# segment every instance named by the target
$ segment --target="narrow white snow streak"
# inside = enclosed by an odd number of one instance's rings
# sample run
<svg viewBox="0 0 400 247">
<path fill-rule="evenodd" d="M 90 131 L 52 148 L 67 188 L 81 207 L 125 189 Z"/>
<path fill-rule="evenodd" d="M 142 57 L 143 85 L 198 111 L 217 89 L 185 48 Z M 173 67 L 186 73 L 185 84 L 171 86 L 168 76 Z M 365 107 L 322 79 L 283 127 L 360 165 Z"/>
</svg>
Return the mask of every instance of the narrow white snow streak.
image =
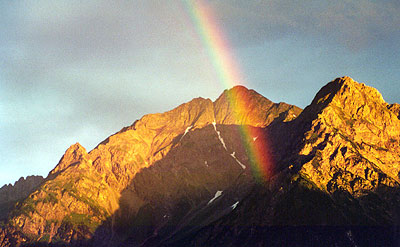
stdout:
<svg viewBox="0 0 400 247">
<path fill-rule="evenodd" d="M 257 135 L 257 137 L 253 137 L 253 141 L 256 141 L 258 137 Z"/>
<path fill-rule="evenodd" d="M 357 247 L 357 245 L 355 244 L 351 230 L 350 230 L 346 233 L 348 238 L 352 243 L 353 243 L 355 247 Z"/>
<path fill-rule="evenodd" d="M 212 123 L 214 127 L 214 129 L 217 134 L 219 139 L 225 150 L 227 150 L 227 148 L 223 139 L 221 136 L 220 131 L 217 131 L 215 119 L 213 123 Z"/>
<path fill-rule="evenodd" d="M 225 150 L 227 150 L 227 148 L 223 139 L 221 136 L 220 131 L 216 131 L 218 135 L 218 137 Z"/>
<path fill-rule="evenodd" d="M 231 206 L 232 210 L 236 208 L 239 203 L 239 201 L 236 202 L 236 203 Z"/>
<path fill-rule="evenodd" d="M 236 161 L 243 169 L 246 169 L 246 166 L 243 164 L 236 158 L 235 153 L 234 151 L 232 154 L 230 154 Z"/>
<path fill-rule="evenodd" d="M 188 126 L 190 127 L 187 127 L 184 133 L 185 136 L 193 126 Z"/>
<path fill-rule="evenodd" d="M 181 141 L 183 138 L 189 131 L 193 126 L 188 126 L 190 127 L 187 127 L 184 133 L 180 139 L 179 141 Z"/>
<path fill-rule="evenodd" d="M 223 191 L 218 191 L 214 194 L 216 195 L 209 201 L 207 205 L 211 204 L 213 201 L 222 195 Z"/>
</svg>

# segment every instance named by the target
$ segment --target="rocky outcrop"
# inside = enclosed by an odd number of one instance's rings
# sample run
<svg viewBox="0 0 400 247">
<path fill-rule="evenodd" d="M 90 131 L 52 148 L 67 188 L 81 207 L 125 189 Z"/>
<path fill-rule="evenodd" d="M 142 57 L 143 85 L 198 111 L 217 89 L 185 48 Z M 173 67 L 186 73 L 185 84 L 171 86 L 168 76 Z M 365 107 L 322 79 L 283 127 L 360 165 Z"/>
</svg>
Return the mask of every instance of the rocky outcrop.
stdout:
<svg viewBox="0 0 400 247">
<path fill-rule="evenodd" d="M 63 156 L 57 165 L 49 174 L 52 177 L 68 168 L 70 166 L 76 165 L 77 164 L 83 159 L 87 158 L 87 153 L 85 148 L 83 147 L 78 143 L 77 143 L 73 145 L 72 145 L 68 148 Z"/>
<path fill-rule="evenodd" d="M 241 142 L 240 134 L 235 128 L 224 127 L 220 124 L 245 124 L 255 126 L 266 126 L 279 116 L 286 120 L 294 117 L 292 113 L 299 113 L 301 109 L 283 103 L 275 104 L 256 93 L 243 87 L 236 87 L 224 92 L 215 103 L 208 99 L 197 98 L 170 111 L 163 113 L 146 115 L 130 126 L 123 129 L 105 140 L 89 153 L 78 143 L 69 148 L 43 184 L 26 199 L 18 203 L 7 223 L 14 233 L 21 234 L 29 242 L 53 243 L 57 242 L 76 243 L 98 236 L 96 229 L 102 229 L 109 232 L 122 227 L 128 219 L 135 221 L 143 212 L 163 212 L 169 216 L 183 205 L 189 211 L 195 204 L 208 199 L 217 191 L 229 187 L 242 172 L 251 174 L 251 169 L 246 160 L 246 153 Z M 234 107 L 230 106 L 234 103 L 224 99 L 240 90 L 240 96 L 248 98 L 247 107 L 251 108 L 251 115 L 246 111 L 231 113 Z M 165 220 L 161 214 L 161 218 L 155 218 L 151 229 L 165 225 Z M 149 236 L 144 234 L 143 241 Z"/>
<path fill-rule="evenodd" d="M 17 201 L 25 198 L 43 182 L 44 178 L 41 176 L 29 176 L 25 178 L 22 177 L 12 185 L 11 184 L 5 185 L 0 188 L 0 220 L 4 219 Z"/>
<path fill-rule="evenodd" d="M 312 118 L 298 119 L 304 122 L 311 122 L 311 127 L 304 133 L 304 141 L 299 154 L 307 157 L 311 160 L 303 164 L 300 173 L 307 177 L 322 189 L 331 193 L 337 190 L 344 190 L 359 198 L 367 192 L 375 190 L 380 186 L 397 187 L 399 182 L 399 176 L 400 167 L 398 161 L 400 157 L 400 122 L 396 114 L 389 110 L 389 106 L 383 99 L 379 92 L 375 89 L 354 81 L 350 78 L 344 77 L 330 83 L 320 91 L 309 108 L 305 109 L 304 114 L 316 116 Z M 321 110 L 318 106 L 324 106 Z"/>
<path fill-rule="evenodd" d="M 390 110 L 397 115 L 400 120 L 400 104 L 396 103 L 392 104 L 391 104 L 387 106 L 389 110 Z"/>
<path fill-rule="evenodd" d="M 310 106 L 304 109 L 300 116 L 292 122 L 267 127 L 268 136 L 274 139 L 271 142 L 277 166 L 281 168 L 279 173 L 265 183 L 255 185 L 246 198 L 239 202 L 235 210 L 198 231 L 194 234 L 176 236 L 176 241 L 170 245 L 229 246 L 241 246 L 245 245 L 260 246 L 280 246 L 284 245 L 309 246 L 311 242 L 326 246 L 367 246 L 372 243 L 384 246 L 393 246 L 398 244 L 397 226 L 400 222 L 399 161 L 400 122 L 394 105 L 388 105 L 377 90 L 355 81 L 348 77 L 341 77 L 329 83 L 319 91 Z"/>
</svg>

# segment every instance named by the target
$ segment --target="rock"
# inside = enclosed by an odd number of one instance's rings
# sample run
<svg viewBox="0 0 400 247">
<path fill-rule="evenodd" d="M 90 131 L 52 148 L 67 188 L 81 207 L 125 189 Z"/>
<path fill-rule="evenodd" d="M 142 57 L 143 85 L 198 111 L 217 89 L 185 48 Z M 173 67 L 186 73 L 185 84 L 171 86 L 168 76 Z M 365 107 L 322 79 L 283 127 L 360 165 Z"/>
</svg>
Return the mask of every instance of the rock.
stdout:
<svg viewBox="0 0 400 247">
<path fill-rule="evenodd" d="M 5 219 L 7 215 L 17 201 L 25 198 L 43 182 L 44 178 L 41 176 L 29 176 L 25 179 L 22 177 L 12 185 L 5 185 L 0 188 L 0 220 Z"/>
<path fill-rule="evenodd" d="M 282 121 L 292 119 L 294 114 L 299 114 L 301 109 L 284 103 L 274 104 L 252 90 L 241 87 L 236 87 L 223 93 L 215 103 L 208 99 L 197 98 L 168 112 L 146 115 L 129 126 L 122 129 L 102 142 L 94 149 L 88 153 L 79 143 L 72 145 L 65 153 L 57 165 L 49 174 L 45 182 L 24 200 L 18 203 L 7 223 L 25 236 L 30 236 L 27 242 L 51 242 L 55 239 L 70 244 L 74 241 L 84 241 L 93 237 L 99 227 L 108 232 L 107 223 L 118 228 L 128 219 L 134 219 L 139 212 L 156 209 L 145 205 L 157 202 L 157 208 L 171 213 L 177 207 L 176 203 L 190 204 L 207 199 L 212 190 L 229 187 L 243 170 L 236 160 L 241 160 L 249 166 L 237 127 L 226 128 L 220 124 L 245 124 L 253 126 L 266 126 L 279 117 Z M 234 112 L 235 105 L 227 101 L 227 97 L 231 92 L 246 98 L 249 111 Z M 208 160 L 208 167 L 204 165 L 204 160 Z M 235 159 L 230 155 L 236 151 Z M 114 219 L 118 219 L 119 223 L 115 224 Z M 245 173 L 251 173 L 250 167 Z M 108 222 L 111 216 L 114 221 Z"/>
<path fill-rule="evenodd" d="M 304 109 L 304 114 L 312 117 L 299 119 L 299 121 L 311 123 L 311 127 L 305 132 L 303 145 L 300 152 L 301 155 L 309 156 L 310 161 L 303 165 L 301 173 L 308 177 L 322 189 L 330 191 L 338 189 L 343 189 L 354 195 L 360 196 L 366 191 L 374 189 L 383 184 L 392 187 L 400 182 L 398 176 L 400 169 L 396 161 L 400 150 L 398 145 L 392 145 L 399 142 L 400 132 L 400 121 L 394 113 L 388 110 L 388 105 L 377 90 L 354 81 L 348 77 L 343 77 L 331 82 L 318 93 L 311 106 Z M 385 174 L 385 178 L 378 180 L 379 174 Z M 323 104 L 323 108 L 318 107 Z"/>
<path fill-rule="evenodd" d="M 252 90 L 239 86 L 226 91 L 214 102 L 199 97 L 168 112 L 146 115 L 108 138 L 88 153 L 78 144 L 71 146 L 45 181 L 25 198 L 17 203 L 0 233 L 0 241 L 4 246 L 20 244 L 62 244 L 70 246 L 216 246 L 271 245 L 306 246 L 316 243 L 329 246 L 362 246 L 372 242 L 382 246 L 394 245 L 385 226 L 399 225 L 400 221 L 399 161 L 400 125 L 398 105 L 386 103 L 378 91 L 348 77 L 342 77 L 334 80 L 322 88 L 304 111 L 286 103 L 274 103 Z M 258 167 L 262 162 L 266 167 Z"/>
<path fill-rule="evenodd" d="M 83 147 L 78 143 L 77 143 L 73 145 L 72 145 L 68 148 L 63 156 L 57 165 L 49 174 L 50 175 L 54 175 L 66 169 L 70 166 L 77 164 L 82 159 L 87 157 L 87 153 L 85 148 Z"/>
<path fill-rule="evenodd" d="M 396 103 L 392 104 L 391 104 L 387 106 L 389 110 L 390 110 L 397 115 L 400 120 L 400 104 Z"/>
<path fill-rule="evenodd" d="M 226 246 L 258 245 L 280 246 L 284 245 L 308 246 L 312 243 L 330 246 L 366 246 L 372 242 L 387 246 L 397 245 L 398 235 L 389 230 L 399 224 L 400 207 L 399 176 L 400 167 L 398 163 L 399 157 L 400 125 L 396 108 L 387 104 L 377 90 L 355 81 L 348 77 L 342 77 L 330 82 L 320 90 L 310 105 L 292 122 L 268 126 L 267 131 L 272 147 L 275 162 L 281 171 L 264 184 L 254 185 L 250 193 L 242 200 L 234 211 L 210 224 L 193 234 L 175 236 L 175 241 L 170 241 L 171 245 Z"/>
</svg>

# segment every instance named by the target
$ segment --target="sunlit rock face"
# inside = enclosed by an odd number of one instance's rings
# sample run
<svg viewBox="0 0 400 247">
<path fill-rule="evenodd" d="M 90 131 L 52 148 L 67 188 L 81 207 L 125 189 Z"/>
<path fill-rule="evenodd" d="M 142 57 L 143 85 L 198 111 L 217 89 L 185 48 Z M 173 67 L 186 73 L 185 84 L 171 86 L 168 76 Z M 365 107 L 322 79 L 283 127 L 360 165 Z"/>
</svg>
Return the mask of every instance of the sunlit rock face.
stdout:
<svg viewBox="0 0 400 247">
<path fill-rule="evenodd" d="M 274 147 L 281 172 L 265 184 L 254 186 L 252 190 L 233 212 L 205 227 L 194 235 L 189 236 L 176 243 L 205 246 L 240 246 L 244 243 L 254 246 L 309 246 L 310 242 L 331 246 L 367 246 L 372 242 L 385 246 L 397 245 L 398 234 L 396 226 L 400 221 L 399 165 L 400 155 L 399 149 L 400 133 L 397 104 L 388 105 L 377 90 L 355 81 L 348 77 L 342 77 L 330 82 L 320 90 L 312 102 L 294 121 L 268 127 L 269 136 L 274 139 Z"/>
<path fill-rule="evenodd" d="M 99 239 L 97 232 L 101 229 L 108 233 L 116 235 L 118 241 L 132 229 L 145 217 L 150 230 L 139 229 L 138 238 L 132 241 L 139 243 L 146 240 L 151 231 L 171 224 L 176 227 L 184 222 L 179 222 L 180 215 L 188 212 L 206 201 L 217 191 L 229 188 L 239 180 L 247 185 L 241 190 L 246 191 L 252 181 L 251 170 L 239 131 L 235 125 L 242 124 L 265 127 L 278 117 L 287 120 L 300 113 L 302 109 L 283 103 L 275 104 L 254 91 L 241 87 L 236 87 L 226 91 L 214 102 L 208 99 L 197 98 L 170 111 L 163 113 L 146 115 L 105 140 L 89 153 L 78 142 L 69 148 L 41 186 L 34 191 L 25 199 L 17 203 L 7 220 L 8 228 L 3 233 L 3 239 L 17 239 L 28 242 L 81 244 L 91 239 Z M 246 99 L 246 107 L 250 110 L 232 113 L 236 107 L 225 99 L 231 94 L 239 94 Z M 114 230 L 122 234 L 113 234 Z M 218 211 L 213 217 L 218 217 Z"/>
<path fill-rule="evenodd" d="M 312 104 L 325 106 L 318 112 L 313 112 L 316 118 L 312 120 L 310 129 L 305 134 L 304 144 L 299 154 L 313 157 L 310 161 L 303 165 L 300 172 L 309 178 L 322 189 L 331 192 L 338 190 L 345 190 L 355 196 L 359 197 L 372 190 L 376 189 L 382 185 L 392 187 L 397 186 L 399 182 L 399 173 L 400 167 L 398 161 L 400 157 L 399 141 L 400 133 L 400 122 L 395 112 L 389 110 L 389 106 L 383 99 L 379 92 L 375 89 L 354 81 L 350 78 L 346 77 L 333 81 L 323 88 L 314 100 Z M 315 109 L 310 108 L 305 110 L 305 114 Z"/>
<path fill-rule="evenodd" d="M 208 99 L 197 98 L 168 112 L 146 115 L 108 138 L 88 153 L 79 143 L 71 146 L 45 180 L 16 203 L 2 227 L 0 238 L 0 246 L 14 246 L 20 243 L 48 245 L 93 246 L 274 246 L 290 245 L 305 246 L 311 242 L 332 246 L 361 246 L 373 239 L 382 246 L 395 243 L 383 226 L 399 225 L 400 207 L 399 180 L 400 108 L 398 104 L 388 105 L 377 90 L 344 76 L 330 82 L 319 91 L 310 105 L 303 111 L 298 107 L 284 103 L 274 103 L 252 90 L 239 86 L 226 91 L 214 102 Z M 254 179 L 258 168 L 250 149 L 258 142 L 268 143 L 261 152 L 269 158 L 272 173 L 263 180 Z M 384 232 L 378 236 L 368 233 L 366 238 L 362 231 Z M 347 226 L 378 226 L 372 230 Z M 245 125 L 252 131 L 243 132 L 240 125 Z M 249 133 L 257 133 L 257 136 L 245 136 Z"/>
<path fill-rule="evenodd" d="M 288 121 L 297 117 L 300 113 L 301 109 L 295 106 L 284 103 L 274 103 L 253 90 L 249 90 L 242 86 L 237 86 L 229 90 L 227 90 L 214 102 L 215 112 L 215 116 L 217 120 L 217 123 L 227 125 L 231 124 L 242 125 L 249 125 L 259 127 L 266 127 L 279 117 L 280 117 L 282 121 Z"/>
</svg>

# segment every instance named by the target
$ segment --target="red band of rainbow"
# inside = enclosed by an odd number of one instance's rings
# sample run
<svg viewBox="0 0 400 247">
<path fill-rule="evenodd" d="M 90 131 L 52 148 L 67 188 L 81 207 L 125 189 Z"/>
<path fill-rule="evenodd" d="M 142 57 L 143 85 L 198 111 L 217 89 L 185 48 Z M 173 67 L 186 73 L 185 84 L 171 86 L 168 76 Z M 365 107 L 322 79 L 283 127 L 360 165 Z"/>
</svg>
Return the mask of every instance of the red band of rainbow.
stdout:
<svg viewBox="0 0 400 247">
<path fill-rule="evenodd" d="M 207 51 L 211 61 L 218 75 L 220 81 L 225 88 L 231 88 L 240 83 L 244 83 L 244 78 L 233 54 L 223 32 L 214 18 L 213 10 L 208 6 L 204 0 L 182 0 L 199 35 Z M 250 161 L 255 178 L 260 181 L 265 180 L 271 176 L 272 168 L 272 164 L 268 149 L 268 139 L 265 132 L 261 129 L 245 125 L 241 125 L 239 128 L 244 145 Z M 231 107 L 235 107 L 237 116 L 246 111 L 246 104 L 248 100 L 231 90 L 227 95 L 228 101 Z"/>
</svg>

